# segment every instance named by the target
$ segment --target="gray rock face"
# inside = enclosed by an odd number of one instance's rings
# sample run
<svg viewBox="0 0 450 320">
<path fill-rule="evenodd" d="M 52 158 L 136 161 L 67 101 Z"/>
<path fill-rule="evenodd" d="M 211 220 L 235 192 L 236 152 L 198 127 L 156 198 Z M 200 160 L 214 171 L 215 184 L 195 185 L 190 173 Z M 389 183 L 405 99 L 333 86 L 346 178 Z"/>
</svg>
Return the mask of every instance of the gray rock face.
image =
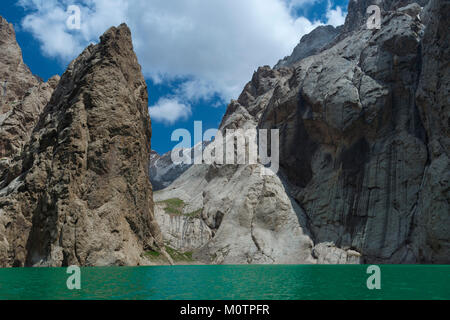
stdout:
<svg viewBox="0 0 450 320">
<path fill-rule="evenodd" d="M 6 20 L 0 17 L 0 51 L 2 53 L 0 57 L 0 189 L 11 181 L 12 177 L 8 176 L 8 169 L 12 164 L 30 138 L 31 132 L 34 128 L 41 112 L 49 101 L 52 93 L 59 80 L 57 75 L 45 83 L 33 76 L 28 68 L 23 62 L 21 50 L 16 41 L 14 29 Z"/>
<path fill-rule="evenodd" d="M 363 263 L 388 263 L 449 262 L 448 235 L 443 235 L 449 223 L 448 186 L 426 193 L 428 178 L 429 171 L 447 172 L 446 159 L 441 159 L 434 166 L 429 164 L 431 146 L 425 123 L 420 117 L 415 98 L 418 84 L 424 76 L 421 72 L 421 49 L 424 27 L 417 18 L 400 11 L 386 13 L 380 30 L 372 31 L 362 28 L 319 55 L 305 59 L 295 66 L 295 76 L 291 79 L 292 86 L 288 95 L 279 95 L 267 109 L 260 123 L 263 128 L 281 128 L 281 136 L 290 137 L 281 141 L 282 166 L 294 188 L 295 199 L 305 211 L 310 221 L 309 229 L 316 244 L 331 242 L 340 249 L 360 252 Z M 436 197 L 440 199 L 429 215 L 420 211 L 421 195 L 425 190 L 427 202 Z M 415 240 L 427 234 L 420 225 L 428 225 L 436 234 L 428 239 L 436 248 L 432 250 Z M 427 101 L 429 106 L 448 105 L 448 101 L 436 99 Z M 448 110 L 439 106 L 441 119 L 448 119 Z M 448 139 L 448 132 L 437 129 L 440 139 Z M 439 39 L 438 33 L 428 30 L 431 39 Z M 431 85 L 430 91 L 434 93 L 439 86 Z M 440 175 L 443 185 L 448 177 Z"/>
<path fill-rule="evenodd" d="M 152 190 L 148 177 L 151 129 L 148 108 L 147 88 L 132 45 L 130 32 L 126 24 L 116 28 L 112 28 L 103 35 L 98 45 L 91 45 L 75 60 L 71 63 L 56 87 L 50 100 L 42 112 L 29 140 L 18 158 L 8 169 L 8 176 L 13 179 L 0 191 L 0 266 L 65 266 L 75 264 L 85 266 L 121 265 L 137 265 L 147 262 L 141 257 L 144 250 L 161 246 L 162 239 L 153 214 Z"/>
<path fill-rule="evenodd" d="M 253 165 L 194 165 L 185 172 L 167 188 L 155 194 L 155 201 L 178 198 L 187 203 L 190 211 L 201 209 L 201 219 L 211 232 L 212 238 L 200 248 L 192 246 L 185 249 L 195 252 L 194 257 L 204 263 L 227 264 L 278 264 L 314 263 L 315 259 L 311 255 L 313 243 L 308 233 L 302 226 L 307 225 L 305 213 L 286 193 L 286 186 L 282 178 L 275 176 L 261 176 L 262 165 Z M 268 67 L 261 67 L 255 74 L 237 101 L 233 101 L 230 105 L 220 127 L 221 131 L 239 128 L 245 129 L 256 128 L 258 121 L 267 105 L 275 87 L 286 82 L 293 74 L 289 69 L 272 70 Z M 209 147 L 214 148 L 215 144 L 225 144 L 225 141 L 214 141 Z M 182 233 L 178 232 L 177 238 L 182 238 Z"/>
<path fill-rule="evenodd" d="M 0 63 L 0 115 L 6 113 L 11 110 L 14 105 L 22 100 L 28 90 L 39 85 L 41 81 L 32 74 L 27 66 L 23 63 L 22 52 L 16 40 L 15 32 L 13 26 L 0 16 L 0 48 L 1 52 Z"/>
<path fill-rule="evenodd" d="M 448 263 L 450 251 L 450 210 L 449 206 L 450 192 L 450 95 L 450 42 L 449 29 L 450 3 L 446 1 L 439 1 L 433 0 L 427 8 L 429 19 L 421 47 L 422 58 L 421 73 L 418 89 L 416 93 L 416 102 L 427 137 L 427 164 L 425 168 L 414 219 L 415 231 L 412 236 L 414 245 L 420 249 L 418 253 L 422 261 L 441 263 Z"/>
<path fill-rule="evenodd" d="M 414 18 L 419 16 L 422 10 L 421 6 L 419 4 L 415 3 L 411 3 L 404 7 L 399 8 L 398 11 L 401 12 L 405 13 L 409 15 Z"/>
<path fill-rule="evenodd" d="M 448 4 L 440 0 L 433 0 L 420 15 L 427 16 L 427 27 L 414 13 L 408 3 L 388 1 L 381 3 L 384 10 L 381 30 L 367 30 L 361 14 L 367 7 L 364 1 L 350 2 L 347 29 L 326 50 L 298 61 L 289 68 L 272 69 L 266 66 L 258 70 L 237 101 L 232 101 L 222 122 L 221 130 L 240 128 L 280 129 L 281 171 L 277 177 L 261 177 L 259 165 L 221 166 L 193 166 L 160 194 L 167 199 L 176 195 L 203 208 L 202 218 L 214 233 L 214 237 L 196 253 L 198 258 L 213 263 L 449 263 L 449 189 L 448 178 L 449 100 L 448 29 Z"/>
<path fill-rule="evenodd" d="M 325 49 L 340 33 L 341 27 L 336 28 L 332 26 L 329 25 L 325 26 L 320 26 L 315 29 L 310 33 L 303 36 L 298 45 L 294 48 L 293 52 L 290 56 L 286 57 L 278 62 L 273 68 L 276 69 L 283 67 L 287 67 L 291 66 L 295 63 L 305 58 L 319 53 Z"/>
<path fill-rule="evenodd" d="M 215 232 L 214 238 L 198 252 L 198 256 L 202 261 L 218 264 L 305 264 L 315 262 L 311 254 L 313 242 L 307 229 L 307 219 L 302 209 L 288 196 L 283 180 L 276 176 L 261 176 L 262 165 L 243 165 L 241 166 L 227 166 L 210 169 L 207 176 L 213 177 L 209 182 L 203 193 L 204 208 L 202 218 Z"/>
<path fill-rule="evenodd" d="M 361 263 L 361 255 L 359 252 L 349 249 L 345 250 L 337 247 L 333 242 L 322 242 L 315 246 L 313 250 L 313 256 L 317 258 L 317 264 L 357 264 Z"/>
</svg>

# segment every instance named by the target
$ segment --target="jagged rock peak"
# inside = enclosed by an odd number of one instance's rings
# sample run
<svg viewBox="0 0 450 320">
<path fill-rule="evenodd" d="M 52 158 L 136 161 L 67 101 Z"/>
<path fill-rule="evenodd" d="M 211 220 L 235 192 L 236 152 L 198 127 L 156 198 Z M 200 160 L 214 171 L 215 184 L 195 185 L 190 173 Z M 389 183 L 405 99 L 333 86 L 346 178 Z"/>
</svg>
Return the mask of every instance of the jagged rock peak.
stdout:
<svg viewBox="0 0 450 320">
<path fill-rule="evenodd" d="M 81 55 L 71 63 L 59 82 L 18 162 L 10 174 L 16 177 L 6 187 L 0 190 L 0 266 L 61 266 L 74 264 L 88 266 L 117 265 L 135 265 L 147 263 L 142 254 L 145 250 L 162 246 L 160 232 L 153 213 L 152 189 L 148 177 L 148 164 L 150 157 L 151 124 L 147 109 L 148 105 L 147 87 L 132 45 L 131 33 L 126 24 L 110 29 L 100 38 L 100 42 L 85 49 Z"/>
<path fill-rule="evenodd" d="M 23 98 L 27 91 L 33 86 L 37 86 L 40 82 L 35 76 L 33 76 L 28 67 L 23 63 L 22 52 L 16 40 L 15 32 L 12 24 L 8 23 L 7 20 L 0 16 L 0 92 L 0 115 L 5 113 L 11 110 L 11 104 L 18 101 Z"/>
<path fill-rule="evenodd" d="M 397 10 L 402 11 L 411 15 L 415 12 L 419 13 L 421 6 L 425 6 L 429 0 L 350 0 L 348 6 L 348 13 L 344 25 L 336 27 L 328 25 L 323 25 L 316 28 L 308 34 L 304 35 L 298 44 L 294 49 L 291 55 L 280 60 L 273 68 L 278 69 L 282 67 L 291 67 L 296 63 L 307 57 L 318 54 L 323 51 L 333 46 L 338 42 L 342 40 L 351 32 L 357 30 L 366 23 L 369 16 L 367 12 L 368 7 L 372 5 L 379 6 L 382 14 L 388 11 L 393 11 Z"/>
</svg>

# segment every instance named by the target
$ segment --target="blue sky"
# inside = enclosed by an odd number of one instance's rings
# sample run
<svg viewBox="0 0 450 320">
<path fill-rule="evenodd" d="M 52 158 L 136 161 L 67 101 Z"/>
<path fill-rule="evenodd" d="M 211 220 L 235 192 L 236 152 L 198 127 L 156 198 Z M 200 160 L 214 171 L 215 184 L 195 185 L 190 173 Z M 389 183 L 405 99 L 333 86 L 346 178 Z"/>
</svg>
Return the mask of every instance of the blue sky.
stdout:
<svg viewBox="0 0 450 320">
<path fill-rule="evenodd" d="M 278 60 L 289 54 L 302 36 L 321 24 L 329 23 L 339 26 L 345 17 L 348 0 L 329 1 L 325 0 L 190 0 L 174 0 L 170 1 L 154 0 L 2 0 L 0 14 L 15 26 L 17 39 L 22 49 L 24 60 L 32 72 L 45 80 L 54 75 L 63 73 L 68 63 L 80 53 L 84 47 L 93 42 L 110 26 L 126 22 L 132 30 L 134 43 L 149 89 L 149 104 L 153 128 L 152 148 L 162 154 L 172 149 L 178 142 L 170 140 L 174 129 L 183 128 L 193 132 L 194 121 L 203 121 L 203 130 L 218 127 L 230 99 L 237 97 L 258 66 L 275 64 Z M 65 24 L 67 17 L 66 8 L 73 3 L 81 7 L 81 30 L 67 30 Z"/>
</svg>

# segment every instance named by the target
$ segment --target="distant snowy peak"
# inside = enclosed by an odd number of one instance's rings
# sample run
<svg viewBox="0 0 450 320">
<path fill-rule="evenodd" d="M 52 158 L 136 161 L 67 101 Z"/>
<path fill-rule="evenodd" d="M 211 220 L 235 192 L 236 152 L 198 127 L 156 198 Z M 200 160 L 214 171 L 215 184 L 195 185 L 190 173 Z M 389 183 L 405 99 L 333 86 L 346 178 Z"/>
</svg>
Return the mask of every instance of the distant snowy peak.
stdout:
<svg viewBox="0 0 450 320">
<path fill-rule="evenodd" d="M 150 157 L 150 164 L 149 168 L 150 180 L 153 186 L 153 190 L 156 191 L 161 190 L 167 187 L 175 180 L 195 163 L 197 163 L 201 160 L 196 161 L 196 157 L 202 157 L 202 152 L 209 143 L 207 142 L 197 143 L 193 148 L 174 149 L 174 151 L 170 151 L 161 156 L 156 151 L 152 150 Z M 181 164 L 175 164 L 172 160 L 172 152 L 176 152 L 179 151 L 179 156 L 183 159 Z M 196 154 L 195 150 L 199 150 Z"/>
</svg>

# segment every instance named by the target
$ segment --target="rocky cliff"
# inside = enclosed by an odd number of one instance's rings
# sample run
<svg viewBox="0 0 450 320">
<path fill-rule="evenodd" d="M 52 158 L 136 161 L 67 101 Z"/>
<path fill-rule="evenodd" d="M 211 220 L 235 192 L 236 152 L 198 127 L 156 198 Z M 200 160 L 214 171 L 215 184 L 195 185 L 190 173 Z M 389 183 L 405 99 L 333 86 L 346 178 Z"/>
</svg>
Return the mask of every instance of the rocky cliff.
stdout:
<svg viewBox="0 0 450 320">
<path fill-rule="evenodd" d="M 420 114 L 420 118 L 426 133 L 427 161 L 423 174 L 417 205 L 416 214 L 414 221 L 414 231 L 412 238 L 414 245 L 418 247 L 419 255 L 422 261 L 444 263 L 450 263 L 450 211 L 449 207 L 450 195 L 450 69 L 450 38 L 449 34 L 450 24 L 448 17 L 450 16 L 450 1 L 431 1 L 424 15 L 424 20 L 427 25 L 420 50 L 421 57 L 420 70 L 420 77 L 416 94 L 416 104 Z"/>
<path fill-rule="evenodd" d="M 28 141 L 32 131 L 37 122 L 39 115 L 49 101 L 55 87 L 59 80 L 57 75 L 45 83 L 33 75 L 23 61 L 21 49 L 17 43 L 13 26 L 0 16 L 0 51 L 2 54 L 0 58 L 0 188 L 4 187 L 11 179 L 8 175 L 8 168 L 16 156 L 18 156 L 23 147 Z"/>
<path fill-rule="evenodd" d="M 2 46 L 6 43 L 11 54 L 0 59 L 8 68 L 5 74 L 13 85 L 3 108 L 1 130 L 8 130 L 5 124 L 11 113 L 27 115 L 17 118 L 17 124 L 24 133 L 23 142 L 14 149 L 14 157 L 6 168 L 0 191 L 0 266 L 64 266 L 74 264 L 88 266 L 117 265 L 136 265 L 147 262 L 143 257 L 143 251 L 157 248 L 161 242 L 161 235 L 153 214 L 152 188 L 148 179 L 150 151 L 151 125 L 147 110 L 148 104 L 147 88 L 133 48 L 130 31 L 125 24 L 109 30 L 100 38 L 99 44 L 90 46 L 76 59 L 72 62 L 60 80 L 54 79 L 45 85 L 33 78 L 21 61 L 20 50 L 14 40 L 11 26 L 2 21 Z M 50 100 L 46 103 L 54 87 Z M 16 99 L 20 103 L 12 104 Z"/>
<path fill-rule="evenodd" d="M 0 64 L 0 114 L 4 114 L 8 112 L 13 108 L 14 104 L 21 100 L 26 95 L 27 91 L 39 85 L 41 81 L 31 73 L 29 69 L 23 62 L 21 49 L 17 43 L 14 29 L 12 25 L 7 22 L 4 18 L 0 17 L 0 47 L 1 51 Z"/>
<path fill-rule="evenodd" d="M 237 101 L 232 101 L 222 122 L 220 130 L 240 128 L 280 129 L 280 171 L 278 176 L 260 176 L 261 165 L 202 165 L 192 167 L 158 195 L 160 199 L 179 198 L 201 212 L 201 217 L 213 233 L 213 238 L 195 252 L 197 258 L 209 263 L 450 263 L 449 162 L 449 33 L 449 2 L 441 0 L 433 0 L 423 8 L 408 1 L 387 1 L 378 1 L 382 11 L 381 29 L 368 30 L 365 24 L 368 1 L 350 1 L 348 17 L 338 36 L 318 52 L 290 59 L 286 68 L 279 64 L 275 70 L 268 67 L 259 68 Z"/>
<path fill-rule="evenodd" d="M 192 166 L 196 162 L 195 157 L 196 153 L 200 155 L 208 143 L 204 142 L 198 144 L 191 148 L 183 149 L 177 149 L 178 153 L 186 160 L 179 164 L 174 164 L 171 156 L 173 151 L 170 151 L 160 156 L 156 151 L 152 150 L 150 160 L 150 178 L 154 191 L 158 191 L 167 187 L 182 174 Z M 197 150 L 197 153 L 194 151 Z"/>
</svg>

